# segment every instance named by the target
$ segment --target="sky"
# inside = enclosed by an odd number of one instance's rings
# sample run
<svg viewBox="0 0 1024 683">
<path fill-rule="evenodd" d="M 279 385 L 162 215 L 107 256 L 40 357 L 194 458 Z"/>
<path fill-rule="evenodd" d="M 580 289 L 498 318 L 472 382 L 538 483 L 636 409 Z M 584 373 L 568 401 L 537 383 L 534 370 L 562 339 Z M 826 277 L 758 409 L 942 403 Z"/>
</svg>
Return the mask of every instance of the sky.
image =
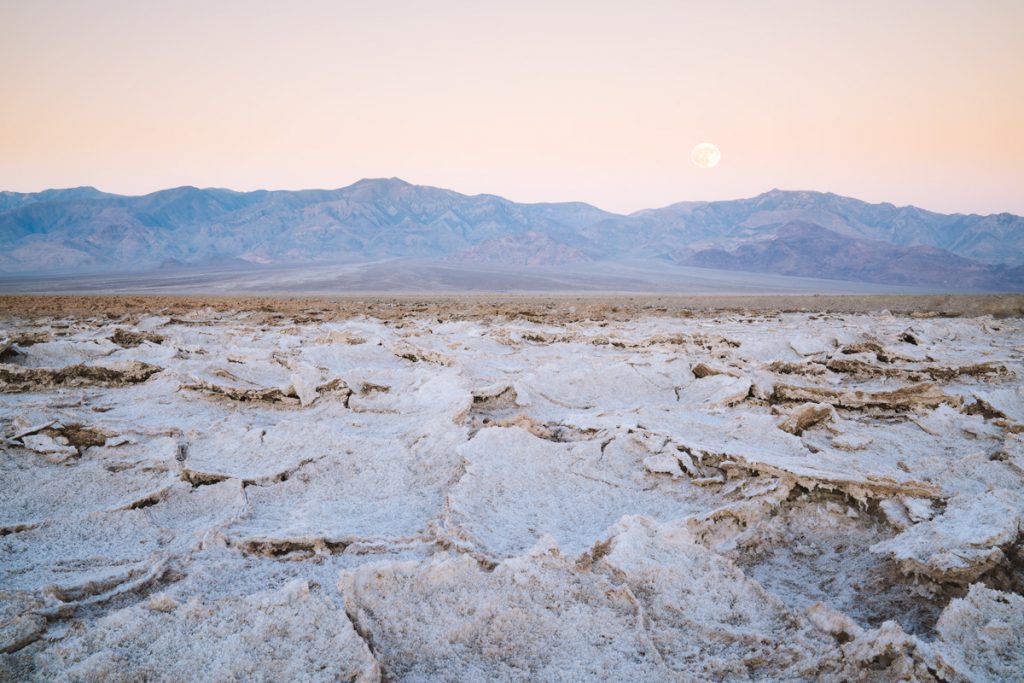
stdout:
<svg viewBox="0 0 1024 683">
<path fill-rule="evenodd" d="M 470 193 L 494 193 L 519 201 L 586 201 L 609 210 L 627 212 L 682 201 L 748 197 L 774 188 L 830 191 L 871 201 L 912 204 L 941 212 L 1024 213 L 1024 8 L 1022 0 L 804 2 L 559 0 L 395 2 L 302 1 L 0 0 L 0 189 L 18 191 L 85 185 L 132 195 L 180 185 L 245 189 L 339 188 L 364 177 L 393 177 Z M 721 163 L 713 169 L 698 169 L 689 161 L 692 147 L 707 140 L 722 149 Z"/>
</svg>

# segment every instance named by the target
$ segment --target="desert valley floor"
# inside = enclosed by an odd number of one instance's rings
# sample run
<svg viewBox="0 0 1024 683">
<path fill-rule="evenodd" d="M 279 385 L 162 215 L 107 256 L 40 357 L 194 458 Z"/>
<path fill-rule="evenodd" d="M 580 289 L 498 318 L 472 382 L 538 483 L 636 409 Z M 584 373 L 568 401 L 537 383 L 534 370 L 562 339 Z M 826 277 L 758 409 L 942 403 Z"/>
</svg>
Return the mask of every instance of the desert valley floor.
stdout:
<svg viewBox="0 0 1024 683">
<path fill-rule="evenodd" d="M 907 299 L 845 306 L 840 298 L 724 306 L 527 299 L 488 306 L 475 300 L 217 301 L 8 297 L 0 308 L 0 680 L 351 680 L 366 681 L 1019 680 L 1024 669 L 1024 326 L 1020 298 L 987 299 L 954 313 Z"/>
</svg>

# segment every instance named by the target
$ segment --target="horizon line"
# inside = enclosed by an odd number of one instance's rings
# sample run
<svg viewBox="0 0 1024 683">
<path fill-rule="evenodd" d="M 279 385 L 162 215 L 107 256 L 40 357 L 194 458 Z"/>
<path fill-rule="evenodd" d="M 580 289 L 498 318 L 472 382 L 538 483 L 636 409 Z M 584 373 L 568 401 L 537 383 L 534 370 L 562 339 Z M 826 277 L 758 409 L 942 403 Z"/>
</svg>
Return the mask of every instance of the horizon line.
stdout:
<svg viewBox="0 0 1024 683">
<path fill-rule="evenodd" d="M 581 200 L 539 201 L 519 201 L 491 192 L 468 194 L 449 188 L 411 182 L 397 176 L 385 177 L 363 177 L 347 185 L 336 187 L 311 187 L 296 189 L 277 189 L 259 188 L 251 190 L 237 190 L 230 187 L 185 185 L 167 187 L 140 194 L 109 192 L 92 185 L 83 185 L 63 187 L 48 187 L 41 190 L 26 192 L 10 190 L 0 190 L 0 194 L 33 195 L 45 193 L 75 190 L 93 190 L 111 197 L 130 198 L 141 198 L 176 190 L 223 191 L 239 194 L 248 194 L 260 192 L 271 193 L 333 192 L 350 189 L 362 183 L 396 181 L 408 186 L 454 193 L 466 197 L 493 197 L 516 204 L 535 205 L 582 204 L 612 215 L 626 217 L 652 211 L 662 210 L 682 204 L 709 204 L 752 200 L 774 193 L 825 195 L 855 201 L 874 206 L 890 206 L 896 209 L 914 209 L 940 215 L 974 217 L 989 217 L 1005 215 L 1023 217 L 1010 211 L 1000 211 L 988 213 L 962 212 L 944 213 L 913 204 L 897 204 L 887 201 L 873 202 L 856 197 L 826 190 L 772 188 L 754 195 L 712 200 L 686 199 L 675 201 L 665 205 L 648 207 L 625 213 L 604 209 L 593 203 Z"/>
</svg>

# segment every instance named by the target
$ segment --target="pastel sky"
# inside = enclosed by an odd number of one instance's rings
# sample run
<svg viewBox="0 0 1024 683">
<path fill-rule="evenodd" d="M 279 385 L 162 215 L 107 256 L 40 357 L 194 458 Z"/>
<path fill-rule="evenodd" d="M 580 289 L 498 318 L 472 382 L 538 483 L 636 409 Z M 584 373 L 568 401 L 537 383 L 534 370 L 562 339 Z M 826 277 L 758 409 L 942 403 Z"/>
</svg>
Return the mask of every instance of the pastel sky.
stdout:
<svg viewBox="0 0 1024 683">
<path fill-rule="evenodd" d="M 521 201 L 583 200 L 610 210 L 629 211 L 681 201 L 751 196 L 772 188 L 817 190 L 950 212 L 1024 212 L 1024 3 L 1020 0 L 963 1 L 600 1 L 276 1 L 0 0 L 0 189 L 25 191 L 84 184 L 131 195 L 184 184 L 238 189 L 340 187 L 363 177 L 395 177 L 470 193 L 491 192 Z M 711 140 L 722 149 L 722 162 L 712 170 L 697 169 L 688 158 L 693 145 Z"/>
</svg>

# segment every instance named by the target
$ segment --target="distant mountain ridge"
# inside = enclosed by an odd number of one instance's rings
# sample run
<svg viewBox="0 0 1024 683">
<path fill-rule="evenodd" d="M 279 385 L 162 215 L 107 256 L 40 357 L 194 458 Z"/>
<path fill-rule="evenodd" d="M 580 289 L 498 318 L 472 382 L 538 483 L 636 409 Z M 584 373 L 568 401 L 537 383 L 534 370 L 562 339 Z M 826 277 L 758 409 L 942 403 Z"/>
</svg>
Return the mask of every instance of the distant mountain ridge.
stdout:
<svg viewBox="0 0 1024 683">
<path fill-rule="evenodd" d="M 494 195 L 468 195 L 393 179 L 366 179 L 337 190 L 235 192 L 227 189 L 182 187 L 139 196 L 113 195 L 88 187 L 29 193 L 0 192 L 0 272 L 142 271 L 181 265 L 249 262 L 255 266 L 410 258 L 525 265 L 635 260 L 855 281 L 990 290 L 1024 290 L 1024 218 L 1013 215 L 946 215 L 911 207 L 868 203 L 828 193 L 773 190 L 749 199 L 680 203 L 627 215 L 610 213 L 584 203 L 519 204 Z"/>
<path fill-rule="evenodd" d="M 730 249 L 712 247 L 697 251 L 681 260 L 688 265 L 711 268 L 792 276 L 907 285 L 943 285 L 951 289 L 999 290 L 1011 283 L 1024 281 L 1024 266 L 993 266 L 959 256 L 935 247 L 906 247 L 881 241 L 847 237 L 813 223 L 789 222 L 762 239 L 749 239 Z"/>
</svg>

